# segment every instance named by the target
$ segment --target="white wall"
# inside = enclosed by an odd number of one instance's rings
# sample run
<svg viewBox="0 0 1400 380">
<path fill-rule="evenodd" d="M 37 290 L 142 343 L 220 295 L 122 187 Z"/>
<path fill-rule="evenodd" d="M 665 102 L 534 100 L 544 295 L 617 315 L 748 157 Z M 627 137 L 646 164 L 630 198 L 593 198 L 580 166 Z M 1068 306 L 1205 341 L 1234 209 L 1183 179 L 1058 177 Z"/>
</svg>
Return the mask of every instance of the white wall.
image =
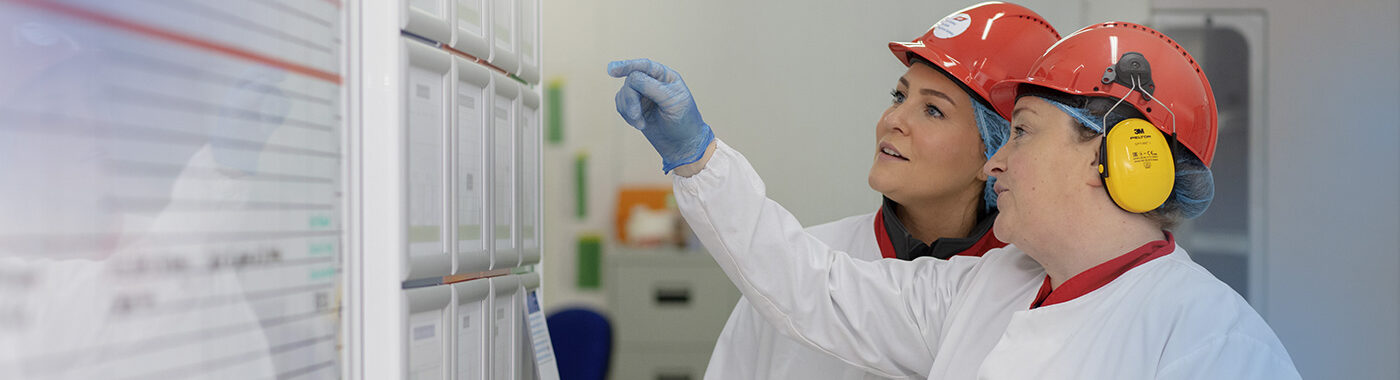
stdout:
<svg viewBox="0 0 1400 380">
<path fill-rule="evenodd" d="M 1260 309 L 1283 341 L 1305 378 L 1400 378 L 1400 260 L 1400 148 L 1400 20 L 1400 3 L 1392 0 L 1347 0 L 1323 2 L 1247 0 L 1154 0 L 1157 9 L 1263 9 L 1267 18 L 1266 78 L 1265 251 L 1267 290 Z"/>
</svg>

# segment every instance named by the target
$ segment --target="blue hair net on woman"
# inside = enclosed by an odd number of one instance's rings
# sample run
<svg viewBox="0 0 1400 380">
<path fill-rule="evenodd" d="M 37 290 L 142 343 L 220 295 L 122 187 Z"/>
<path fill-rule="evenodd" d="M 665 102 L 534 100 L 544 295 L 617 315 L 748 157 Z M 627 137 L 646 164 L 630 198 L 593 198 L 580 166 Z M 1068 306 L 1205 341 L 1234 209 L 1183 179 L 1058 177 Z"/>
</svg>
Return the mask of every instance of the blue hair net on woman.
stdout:
<svg viewBox="0 0 1400 380">
<path fill-rule="evenodd" d="M 974 106 L 974 112 L 976 123 L 984 145 L 986 158 L 990 159 L 1007 140 L 1009 135 L 1009 122 L 981 102 L 974 98 L 971 102 Z M 989 177 L 984 188 L 984 208 L 988 210 L 996 207 L 996 195 L 993 189 L 995 178 Z"/>
<path fill-rule="evenodd" d="M 1213 176 L 1209 168 L 1205 165 L 1192 153 L 1179 144 L 1172 144 L 1172 152 L 1174 159 L 1176 173 L 1171 196 L 1157 209 L 1168 215 L 1178 215 L 1187 219 L 1198 217 L 1208 208 L 1214 196 Z M 1095 116 L 1086 108 L 1073 107 L 1045 97 L 1037 96 L 1055 106 L 1076 120 L 1080 125 L 1097 133 L 1104 133 L 1103 119 L 1099 116 Z M 1117 123 L 1124 118 L 1109 115 L 1109 123 Z"/>
</svg>

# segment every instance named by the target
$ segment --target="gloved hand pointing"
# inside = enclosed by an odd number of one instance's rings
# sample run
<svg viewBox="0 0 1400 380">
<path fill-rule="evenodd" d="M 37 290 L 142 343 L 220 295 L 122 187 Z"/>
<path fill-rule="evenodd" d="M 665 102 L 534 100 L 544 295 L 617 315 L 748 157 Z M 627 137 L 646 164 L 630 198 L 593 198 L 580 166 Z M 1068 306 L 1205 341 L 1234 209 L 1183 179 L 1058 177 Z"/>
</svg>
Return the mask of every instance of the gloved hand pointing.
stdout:
<svg viewBox="0 0 1400 380">
<path fill-rule="evenodd" d="M 663 172 L 669 173 L 674 168 L 698 161 L 714 137 L 710 127 L 703 121 L 690 92 L 678 73 L 662 64 L 646 59 L 609 62 L 608 67 L 609 76 L 627 79 L 615 98 L 617 110 L 627 123 L 640 130 L 663 159 Z"/>
</svg>

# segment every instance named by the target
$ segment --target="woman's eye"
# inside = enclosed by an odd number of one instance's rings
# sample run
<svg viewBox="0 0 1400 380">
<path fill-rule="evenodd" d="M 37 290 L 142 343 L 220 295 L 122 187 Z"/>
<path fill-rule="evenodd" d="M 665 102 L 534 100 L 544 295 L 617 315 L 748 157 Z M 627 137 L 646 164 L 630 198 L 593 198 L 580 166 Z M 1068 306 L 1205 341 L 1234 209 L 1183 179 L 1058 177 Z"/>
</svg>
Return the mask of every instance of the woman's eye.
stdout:
<svg viewBox="0 0 1400 380">
<path fill-rule="evenodd" d="M 890 94 L 892 98 L 892 104 L 898 104 L 902 103 L 905 99 L 905 94 L 898 90 L 892 90 Z"/>
<path fill-rule="evenodd" d="M 943 115 L 942 111 L 935 106 L 930 104 L 931 105 L 926 105 L 926 113 L 930 116 L 937 118 L 942 118 L 944 114 Z"/>
<path fill-rule="evenodd" d="M 1022 136 L 1026 133 L 1025 129 L 1019 126 L 1017 126 L 1012 128 L 1012 138 L 1018 138 Z"/>
</svg>

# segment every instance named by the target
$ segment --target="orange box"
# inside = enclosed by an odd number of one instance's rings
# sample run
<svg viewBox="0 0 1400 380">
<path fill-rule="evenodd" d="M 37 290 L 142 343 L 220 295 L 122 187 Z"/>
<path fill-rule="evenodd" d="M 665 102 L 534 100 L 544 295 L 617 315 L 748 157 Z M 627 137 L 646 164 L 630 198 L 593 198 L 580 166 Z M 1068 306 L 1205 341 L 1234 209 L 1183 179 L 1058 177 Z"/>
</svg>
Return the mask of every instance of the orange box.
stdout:
<svg viewBox="0 0 1400 380">
<path fill-rule="evenodd" d="M 672 190 L 670 186 L 663 187 L 626 187 L 619 189 L 615 213 L 615 227 L 617 242 L 627 242 L 627 225 L 631 211 L 635 205 L 641 205 L 651 210 L 663 210 L 668 208 L 667 201 L 670 197 Z"/>
</svg>

